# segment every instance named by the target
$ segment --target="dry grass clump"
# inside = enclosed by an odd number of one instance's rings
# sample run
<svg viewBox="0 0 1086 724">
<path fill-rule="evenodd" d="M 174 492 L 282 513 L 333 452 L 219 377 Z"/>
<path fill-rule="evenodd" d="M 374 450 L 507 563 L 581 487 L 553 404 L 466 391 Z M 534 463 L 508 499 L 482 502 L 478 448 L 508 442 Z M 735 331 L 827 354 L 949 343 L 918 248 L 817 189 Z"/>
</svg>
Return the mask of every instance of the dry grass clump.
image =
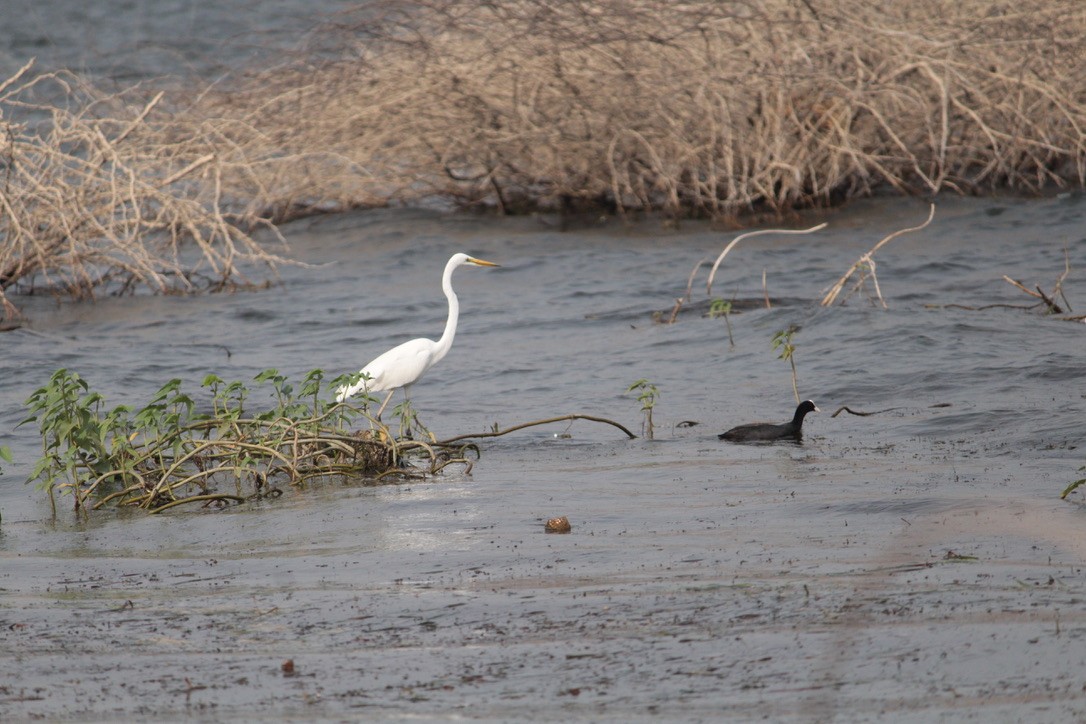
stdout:
<svg viewBox="0 0 1086 724">
<path fill-rule="evenodd" d="M 26 69 L 0 85 L 0 307 L 11 314 L 10 290 L 43 284 L 83 297 L 106 285 L 118 293 L 143 288 L 165 293 L 246 283 L 243 267 L 284 261 L 252 238 L 254 230 L 311 212 L 437 200 L 509 211 L 650 210 L 731 221 L 745 214 L 827 204 L 883 187 L 926 195 L 947 189 L 968 193 L 994 189 L 1033 190 L 1086 182 L 1086 7 L 1080 0 L 1023 0 L 1012 5 L 969 0 L 870 3 L 866 0 L 697 0 L 677 4 L 668 0 L 506 0 L 387 0 L 367 3 L 315 33 L 312 45 L 277 68 L 259 70 L 214 88 L 102 95 L 69 74 L 27 79 Z M 37 99 L 45 84 L 63 101 L 51 104 Z"/>
<path fill-rule="evenodd" d="M 670 2 L 666 0 L 520 0 L 484 4 L 468 0 L 391 0 L 369 4 L 319 35 L 308 64 L 262 72 L 238 92 L 208 95 L 201 114 L 240 118 L 283 154 L 312 159 L 308 167 L 281 168 L 273 185 L 288 193 L 282 202 L 263 201 L 265 209 L 312 199 L 355 198 L 358 203 L 409 201 L 437 197 L 513 211 L 529 208 L 613 207 L 730 219 L 751 211 L 783 212 L 796 207 L 825 204 L 888 185 L 907 193 L 970 192 L 1004 188 L 1033 191 L 1052 185 L 1086 183 L 1086 57 L 1080 50 L 1086 30 L 1086 6 L 1077 0 L 1024 0 L 1013 5 L 974 0 L 923 0 L 907 3 L 801 0 Z"/>
<path fill-rule="evenodd" d="M 186 142 L 149 143 L 142 129 L 152 123 L 163 93 L 146 100 L 134 92 L 106 97 L 72 74 L 27 75 L 31 64 L 0 85 L 0 304 L 8 317 L 16 313 L 7 293 L 17 286 L 25 291 L 40 286 L 78 298 L 90 297 L 103 287 L 122 294 L 142 287 L 157 293 L 184 293 L 200 287 L 218 288 L 247 282 L 242 267 L 254 263 L 273 267 L 283 260 L 256 241 L 222 202 L 225 166 L 222 154 L 203 151 Z M 43 102 L 42 97 L 61 98 L 60 102 Z"/>
</svg>

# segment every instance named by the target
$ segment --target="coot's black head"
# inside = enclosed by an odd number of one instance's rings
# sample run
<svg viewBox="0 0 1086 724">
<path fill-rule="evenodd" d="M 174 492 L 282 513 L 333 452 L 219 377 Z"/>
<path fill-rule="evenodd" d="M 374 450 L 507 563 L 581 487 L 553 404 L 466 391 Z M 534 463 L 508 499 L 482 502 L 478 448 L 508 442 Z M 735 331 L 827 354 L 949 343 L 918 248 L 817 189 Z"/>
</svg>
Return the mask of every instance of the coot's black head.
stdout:
<svg viewBox="0 0 1086 724">
<path fill-rule="evenodd" d="M 809 412 L 821 412 L 812 400 L 808 400 L 801 403 L 797 408 L 793 419 L 793 423 L 797 428 L 801 425 L 804 418 Z"/>
</svg>

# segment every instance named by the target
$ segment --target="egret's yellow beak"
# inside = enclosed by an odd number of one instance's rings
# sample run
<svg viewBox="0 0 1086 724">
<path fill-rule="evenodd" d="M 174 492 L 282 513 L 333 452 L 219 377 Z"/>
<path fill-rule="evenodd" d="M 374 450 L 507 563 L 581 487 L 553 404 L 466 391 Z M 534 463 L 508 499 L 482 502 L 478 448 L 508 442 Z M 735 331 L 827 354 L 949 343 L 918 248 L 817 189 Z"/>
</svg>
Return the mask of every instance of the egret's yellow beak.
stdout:
<svg viewBox="0 0 1086 724">
<path fill-rule="evenodd" d="M 467 260 L 470 263 L 482 266 L 496 267 L 500 267 L 500 265 L 492 262 L 472 257 L 469 256 Z"/>
</svg>

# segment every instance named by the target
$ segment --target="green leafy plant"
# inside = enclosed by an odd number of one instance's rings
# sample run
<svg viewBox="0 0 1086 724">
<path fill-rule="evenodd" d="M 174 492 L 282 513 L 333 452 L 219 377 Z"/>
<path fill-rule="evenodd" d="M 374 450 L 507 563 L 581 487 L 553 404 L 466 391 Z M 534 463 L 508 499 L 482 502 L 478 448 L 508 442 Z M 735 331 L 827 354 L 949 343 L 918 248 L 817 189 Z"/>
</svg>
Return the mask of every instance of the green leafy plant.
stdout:
<svg viewBox="0 0 1086 724">
<path fill-rule="evenodd" d="M 788 329 L 779 331 L 772 337 L 772 348 L 778 351 L 778 358 L 789 362 L 791 366 L 792 382 L 794 394 L 797 404 L 799 403 L 800 399 L 797 382 L 797 373 L 794 356 L 795 347 L 792 341 L 793 336 L 799 329 L 793 325 L 789 325 Z"/>
<path fill-rule="evenodd" d="M 730 347 L 734 347 L 734 340 L 729 316 L 732 310 L 732 302 L 720 298 L 712 299 L 708 315 L 710 319 L 715 319 L 721 317 L 725 320 L 728 332 Z"/>
<path fill-rule="evenodd" d="M 78 374 L 61 368 L 25 402 L 32 414 L 21 423 L 37 422 L 42 438 L 42 453 L 29 478 L 48 494 L 55 514 L 57 493 L 72 495 L 77 512 L 106 505 L 131 506 L 157 512 L 185 503 L 225 504 L 281 494 L 278 483 L 300 485 L 311 479 L 335 477 L 383 479 L 391 475 L 418 476 L 406 462 L 407 455 L 429 459 L 431 474 L 448 463 L 433 446 L 394 438 L 386 427 L 366 412 L 373 398 L 361 397 L 362 406 L 322 400 L 324 373 L 318 369 L 308 373 L 297 388 L 274 368 L 255 375 L 253 388 L 240 381 L 227 382 L 213 373 L 203 378 L 203 393 L 194 397 L 183 391 L 181 379 L 171 379 L 138 411 L 122 405 L 110 409 Z M 261 390 L 274 404 L 253 414 L 248 409 Z M 331 380 L 330 389 L 349 382 L 350 374 Z M 353 430 L 361 422 L 367 429 Z"/>
<path fill-rule="evenodd" d="M 425 434 L 432 442 L 436 440 L 433 435 L 420 420 L 417 412 L 412 405 L 409 399 L 405 400 L 393 408 L 393 414 L 399 419 L 399 433 L 401 438 L 409 439 L 413 438 L 413 429 L 417 429 L 421 433 Z"/>
<path fill-rule="evenodd" d="M 636 381 L 629 386 L 626 392 L 638 392 L 637 400 L 641 403 L 641 411 L 644 415 L 642 426 L 643 435 L 649 439 L 654 439 L 653 413 L 656 402 L 660 395 L 658 388 L 643 378 Z"/>
<path fill-rule="evenodd" d="M 1072 482 L 1063 490 L 1060 496 L 1061 499 L 1065 499 L 1075 490 L 1081 486 L 1086 485 L 1086 477 Z M 1079 467 L 1079 472 L 1086 472 L 1086 466 Z"/>
</svg>

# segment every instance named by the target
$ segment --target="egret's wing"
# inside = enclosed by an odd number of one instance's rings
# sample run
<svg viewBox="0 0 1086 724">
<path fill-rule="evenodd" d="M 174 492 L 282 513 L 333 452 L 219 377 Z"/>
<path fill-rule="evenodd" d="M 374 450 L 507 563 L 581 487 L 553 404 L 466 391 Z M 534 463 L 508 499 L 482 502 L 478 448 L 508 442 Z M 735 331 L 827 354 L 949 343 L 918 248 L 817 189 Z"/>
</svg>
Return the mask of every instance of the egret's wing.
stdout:
<svg viewBox="0 0 1086 724">
<path fill-rule="evenodd" d="M 341 401 L 361 391 L 376 392 L 386 391 L 412 384 L 419 379 L 432 364 L 435 341 L 423 338 L 416 338 L 385 352 L 362 368 L 361 373 L 368 377 L 349 387 L 338 390 L 337 400 Z"/>
</svg>

